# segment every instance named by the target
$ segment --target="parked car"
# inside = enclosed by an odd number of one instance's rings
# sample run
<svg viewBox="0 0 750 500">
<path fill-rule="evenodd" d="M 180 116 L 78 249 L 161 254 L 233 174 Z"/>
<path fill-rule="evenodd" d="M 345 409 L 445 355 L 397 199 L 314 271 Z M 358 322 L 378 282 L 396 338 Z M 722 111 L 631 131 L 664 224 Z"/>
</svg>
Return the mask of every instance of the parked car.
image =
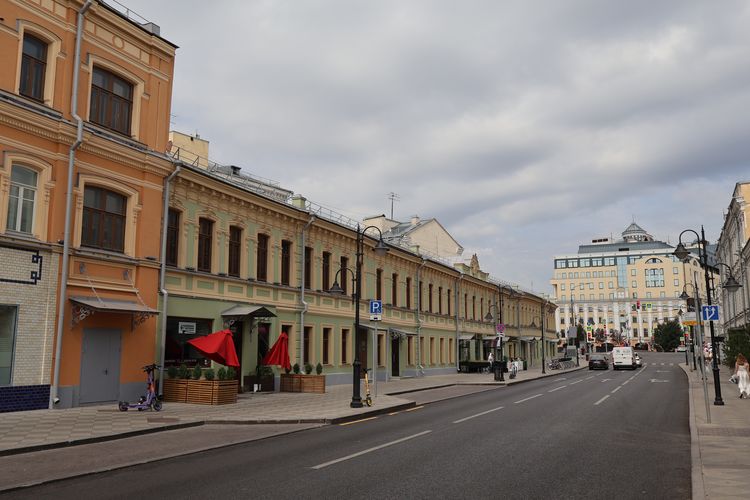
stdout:
<svg viewBox="0 0 750 500">
<path fill-rule="evenodd" d="M 649 344 L 647 343 L 637 343 L 634 345 L 634 349 L 637 350 L 648 351 L 649 347 Z"/>
<path fill-rule="evenodd" d="M 684 345 L 679 345 L 681 346 L 676 346 L 678 347 L 674 350 L 677 352 L 685 352 L 687 349 L 688 348 Z"/>
<path fill-rule="evenodd" d="M 589 370 L 600 369 L 609 370 L 609 358 L 607 355 L 599 353 L 593 353 L 589 355 L 589 360 L 588 364 Z"/>
</svg>

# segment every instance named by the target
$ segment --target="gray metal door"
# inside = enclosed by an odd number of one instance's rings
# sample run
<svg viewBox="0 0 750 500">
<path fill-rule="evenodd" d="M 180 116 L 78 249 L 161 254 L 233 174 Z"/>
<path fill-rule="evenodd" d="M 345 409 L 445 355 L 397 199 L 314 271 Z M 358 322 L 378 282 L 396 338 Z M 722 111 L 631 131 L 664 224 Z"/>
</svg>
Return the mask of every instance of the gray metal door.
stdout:
<svg viewBox="0 0 750 500">
<path fill-rule="evenodd" d="M 121 329 L 83 329 L 83 342 L 81 363 L 80 404 L 118 400 L 119 394 L 120 355 L 121 347 Z"/>
</svg>

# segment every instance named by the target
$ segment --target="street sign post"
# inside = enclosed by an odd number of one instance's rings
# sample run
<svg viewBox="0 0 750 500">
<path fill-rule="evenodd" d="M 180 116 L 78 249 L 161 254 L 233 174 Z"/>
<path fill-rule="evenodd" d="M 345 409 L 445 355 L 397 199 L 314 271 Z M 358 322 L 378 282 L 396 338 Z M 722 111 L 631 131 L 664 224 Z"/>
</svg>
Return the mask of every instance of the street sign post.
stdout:
<svg viewBox="0 0 750 500">
<path fill-rule="evenodd" d="M 382 321 L 382 300 L 370 300 L 369 305 L 370 321 Z"/>
</svg>

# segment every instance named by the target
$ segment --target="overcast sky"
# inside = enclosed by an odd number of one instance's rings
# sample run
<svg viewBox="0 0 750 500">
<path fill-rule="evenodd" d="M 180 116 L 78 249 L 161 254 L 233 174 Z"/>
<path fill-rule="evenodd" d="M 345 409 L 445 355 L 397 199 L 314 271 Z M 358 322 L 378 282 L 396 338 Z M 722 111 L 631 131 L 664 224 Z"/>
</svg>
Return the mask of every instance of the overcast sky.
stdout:
<svg viewBox="0 0 750 500">
<path fill-rule="evenodd" d="M 209 139 L 213 161 L 241 166 L 246 172 L 278 181 L 282 186 L 355 219 L 390 212 L 389 192 L 398 193 L 393 218 L 437 218 L 465 248 L 465 258 L 477 253 L 482 268 L 494 276 L 548 293 L 554 255 L 576 253 L 578 245 L 602 236 L 618 236 L 634 220 L 658 239 L 675 243 L 681 230 L 705 225 L 708 239 L 717 239 L 736 182 L 750 179 L 750 1 L 568 0 L 564 1 L 272 0 L 214 1 L 120 0 L 140 15 L 161 26 L 161 36 L 178 45 L 172 109 L 172 128 Z"/>
</svg>

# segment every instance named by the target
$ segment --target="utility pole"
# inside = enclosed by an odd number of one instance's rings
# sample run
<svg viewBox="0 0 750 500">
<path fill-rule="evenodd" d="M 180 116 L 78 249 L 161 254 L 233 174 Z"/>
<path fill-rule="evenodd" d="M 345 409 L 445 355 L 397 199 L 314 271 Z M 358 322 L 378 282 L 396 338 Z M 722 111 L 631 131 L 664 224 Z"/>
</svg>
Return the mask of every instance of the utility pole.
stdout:
<svg viewBox="0 0 750 500">
<path fill-rule="evenodd" d="M 394 192 L 390 192 L 388 195 L 388 200 L 389 198 L 391 202 L 390 219 L 393 220 L 394 214 L 394 201 L 398 201 L 400 200 L 400 196 L 398 194 Z"/>
</svg>

